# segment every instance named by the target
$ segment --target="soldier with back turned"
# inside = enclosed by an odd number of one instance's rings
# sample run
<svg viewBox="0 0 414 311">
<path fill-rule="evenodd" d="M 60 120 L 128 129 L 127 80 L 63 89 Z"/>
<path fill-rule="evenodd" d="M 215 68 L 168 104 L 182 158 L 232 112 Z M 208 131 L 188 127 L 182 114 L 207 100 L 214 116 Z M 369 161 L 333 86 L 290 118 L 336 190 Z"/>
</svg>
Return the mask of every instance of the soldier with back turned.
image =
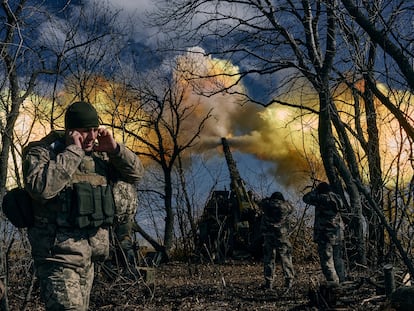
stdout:
<svg viewBox="0 0 414 311">
<path fill-rule="evenodd" d="M 340 213 L 343 207 L 343 203 L 340 197 L 331 190 L 331 186 L 325 182 L 321 182 L 315 189 L 307 193 L 303 197 L 303 201 L 308 204 L 315 206 L 314 231 L 313 239 L 318 246 L 318 252 L 322 271 L 328 283 L 334 285 L 338 285 L 346 279 L 343 257 L 343 241 L 344 237 L 343 230 L 343 224 Z"/>
<path fill-rule="evenodd" d="M 264 239 L 263 252 L 263 258 L 265 285 L 265 288 L 272 289 L 274 285 L 276 258 L 277 253 L 280 255 L 281 262 L 284 278 L 284 285 L 287 290 L 292 287 L 295 274 L 292 262 L 292 247 L 289 240 L 290 218 L 293 211 L 293 206 L 286 200 L 281 192 L 274 192 L 270 197 L 262 200 L 259 204 L 263 211 L 262 222 L 261 227 Z"/>
</svg>

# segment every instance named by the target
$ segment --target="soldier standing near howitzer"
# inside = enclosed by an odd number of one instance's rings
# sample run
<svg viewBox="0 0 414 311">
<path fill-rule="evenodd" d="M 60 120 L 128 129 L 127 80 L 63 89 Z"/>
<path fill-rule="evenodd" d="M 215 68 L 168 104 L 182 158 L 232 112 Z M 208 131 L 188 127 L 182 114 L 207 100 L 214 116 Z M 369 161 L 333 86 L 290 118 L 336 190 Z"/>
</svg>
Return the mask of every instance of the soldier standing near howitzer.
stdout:
<svg viewBox="0 0 414 311">
<path fill-rule="evenodd" d="M 94 276 L 94 262 L 105 260 L 109 253 L 109 237 L 108 228 L 112 225 L 115 211 L 113 194 L 111 188 L 111 181 L 120 179 L 132 183 L 136 182 L 143 176 L 143 167 L 138 157 L 123 145 L 116 142 L 108 129 L 99 126 L 98 114 L 91 104 L 84 102 L 74 102 L 65 112 L 65 131 L 54 131 L 38 142 L 32 142 L 23 152 L 23 171 L 25 188 L 33 199 L 34 225 L 28 229 L 28 235 L 31 245 L 35 268 L 40 284 L 41 295 L 47 310 L 87 310 Z"/>
<path fill-rule="evenodd" d="M 326 280 L 332 285 L 338 285 L 346 279 L 345 268 L 343 258 L 343 241 L 344 237 L 343 228 L 343 224 L 340 213 L 343 207 L 343 203 L 340 197 L 332 191 L 330 185 L 325 182 L 321 182 L 315 189 L 305 194 L 303 200 L 306 204 L 315 205 L 314 234 L 313 239 L 317 244 L 321 267 Z"/>
<path fill-rule="evenodd" d="M 270 198 L 263 199 L 259 204 L 263 211 L 262 222 L 261 227 L 264 238 L 263 253 L 264 274 L 265 282 L 265 287 L 269 289 L 273 289 L 276 255 L 276 251 L 279 253 L 285 281 L 284 285 L 287 290 L 291 288 L 293 283 L 293 279 L 295 275 L 292 260 L 292 247 L 288 237 L 290 228 L 290 216 L 293 211 L 293 207 L 289 202 L 285 200 L 282 193 L 278 192 L 274 192 Z"/>
<path fill-rule="evenodd" d="M 138 194 L 136 184 L 132 183 L 128 183 L 120 180 L 113 183 L 113 192 L 115 208 L 114 226 L 113 227 L 115 243 L 115 256 L 121 260 L 121 264 L 127 267 L 129 263 L 135 265 L 135 251 L 133 241 L 134 227 L 136 223 L 135 218 L 138 206 Z"/>
</svg>

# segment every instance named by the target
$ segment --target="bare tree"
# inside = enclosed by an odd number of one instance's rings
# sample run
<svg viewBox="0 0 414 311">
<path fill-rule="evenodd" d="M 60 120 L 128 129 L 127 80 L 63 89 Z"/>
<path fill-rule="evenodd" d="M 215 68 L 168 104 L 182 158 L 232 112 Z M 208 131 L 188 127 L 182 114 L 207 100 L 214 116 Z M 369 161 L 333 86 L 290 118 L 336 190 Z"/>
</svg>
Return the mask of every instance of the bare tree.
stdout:
<svg viewBox="0 0 414 311">
<path fill-rule="evenodd" d="M 364 77 L 373 77 L 376 64 L 377 52 L 376 46 L 367 37 L 362 35 L 364 33 L 351 22 L 346 14 L 341 16 L 338 23 L 346 49 L 341 54 L 342 58 L 347 57 L 349 63 L 352 64 L 352 69 L 345 72 L 336 71 L 345 85 L 345 89 L 351 94 L 350 99 L 350 103 L 344 102 L 345 107 L 349 105 L 349 119 L 354 125 L 352 126 L 345 120 L 344 124 L 347 132 L 357 140 L 367 158 L 367 173 L 370 177 L 370 184 L 372 196 L 379 206 L 382 206 L 383 179 L 380 150 L 380 140 L 378 126 L 377 116 L 376 100 Z M 375 212 L 365 205 L 363 210 L 368 226 L 368 247 L 372 247 L 368 253 L 373 261 L 382 262 L 383 258 L 384 240 L 384 231 Z M 355 172 L 359 171 L 358 166 L 361 166 L 356 159 L 352 160 Z M 366 174 L 362 165 L 362 174 Z M 356 152 L 358 157 L 360 157 L 357 150 Z"/>
<path fill-rule="evenodd" d="M 88 11 L 81 6 L 66 6 L 63 2 L 61 7 L 53 8 L 49 7 L 43 2 L 33 2 L 24 0 L 14 1 L 5 1 L 1 3 L 0 8 L 2 21 L 0 31 L 1 41 L 0 66 L 0 83 L 1 95 L 0 100 L 2 116 L 0 123 L 1 138 L 0 165 L 0 198 L 2 199 L 8 186 L 20 185 L 20 151 L 19 147 L 28 141 L 21 139 L 30 135 L 31 126 L 19 130 L 25 134 L 21 137 L 16 135 L 15 127 L 25 102 L 31 107 L 32 122 L 40 123 L 39 117 L 49 116 L 50 123 L 45 128 L 53 128 L 55 123 L 53 101 L 43 113 L 39 107 L 45 107 L 46 98 L 54 98 L 62 88 L 62 80 L 75 68 L 72 55 L 82 55 L 77 51 L 82 50 L 84 54 L 89 56 L 86 62 L 92 65 L 100 62 L 98 44 L 111 36 L 108 24 L 114 21 L 116 15 L 112 15 L 107 6 L 107 19 L 102 18 L 98 20 L 98 15 L 88 15 Z M 0 261 L 1 277 L 7 275 L 5 270 L 7 265 L 6 250 L 13 243 L 13 239 L 5 235 L 2 239 Z M 7 222 L 1 221 L 2 232 L 8 233 L 11 227 Z M 7 297 L 2 302 L 2 309 L 9 309 Z M 14 170 L 9 170 L 10 154 L 14 162 Z M 86 22 L 95 21 L 90 28 L 85 27 Z M 96 56 L 94 64 L 91 60 L 92 55 Z M 7 184 L 8 179 L 14 180 L 14 183 Z M 56 16 L 67 16 L 66 20 Z M 108 46 L 107 41 L 104 46 Z"/>
<path fill-rule="evenodd" d="M 151 192 L 155 192 L 162 197 L 165 226 L 163 232 L 163 240 L 161 244 L 142 229 L 138 228 L 139 232 L 159 251 L 163 252 L 168 256 L 174 241 L 175 228 L 174 224 L 175 220 L 174 202 L 174 175 L 176 170 L 182 170 L 182 159 L 189 149 L 197 143 L 205 123 L 211 117 L 211 110 L 200 116 L 198 111 L 199 103 L 185 99 L 192 91 L 180 83 L 179 77 L 170 78 L 164 73 L 155 72 L 146 74 L 146 78 L 141 77 L 133 81 L 139 81 L 129 87 L 130 94 L 135 94 L 133 101 L 126 105 L 130 108 L 121 110 L 118 106 L 116 110 L 122 118 L 113 118 L 111 126 L 117 129 L 121 129 L 128 135 L 137 142 L 135 150 L 141 157 L 149 159 L 161 169 L 161 177 L 156 173 L 152 174 L 154 180 L 158 180 L 161 189 L 157 190 L 155 184 L 151 184 Z M 185 188 L 185 176 L 180 172 L 181 182 Z M 154 209 L 154 203 L 152 203 L 152 209 Z"/>
<path fill-rule="evenodd" d="M 45 49 L 35 44 L 36 40 L 32 40 L 36 35 L 36 28 L 34 25 L 39 22 L 27 11 L 25 0 L 12 2 L 3 1 L 0 8 L 3 21 L 0 32 L 1 38 L 1 52 L 0 57 L 1 75 L 0 87 L 3 94 L 0 99 L 2 108 L 4 115 L 0 124 L 1 128 L 0 177 L 0 195 L 1 201 L 5 193 L 8 172 L 9 157 L 14 139 L 13 132 L 16 121 L 19 115 L 20 108 L 25 99 L 27 99 L 33 91 L 40 75 L 55 72 L 54 68 L 48 67 L 45 62 Z M 5 256 L 7 247 L 2 243 L 0 258 L 0 267 L 2 278 L 6 275 L 6 260 Z M 8 310 L 7 294 L 2 301 L 2 308 Z M 31 10 L 41 12 L 38 7 L 31 7 Z M 6 225 L 2 220 L 2 227 Z M 2 239 L 5 243 L 8 241 Z M 7 287 L 7 279 L 5 282 Z"/>
<path fill-rule="evenodd" d="M 393 185 L 394 200 L 390 200 L 389 191 L 379 188 L 386 181 L 386 174 L 382 180 L 377 173 L 371 170 L 371 193 L 372 197 L 368 198 L 368 203 L 372 199 L 379 206 L 371 206 L 371 211 L 381 207 L 386 217 L 390 210 L 395 215 L 399 215 L 398 221 L 392 217 L 388 217 L 386 223 L 381 210 L 381 214 L 374 216 L 381 221 L 381 226 L 385 227 L 407 266 L 412 273 L 414 266 L 407 256 L 411 251 L 404 251 L 403 246 L 406 242 L 400 243 L 399 239 L 404 242 L 410 230 L 401 231 L 402 226 L 393 226 L 397 224 L 410 223 L 409 219 L 404 216 L 407 202 L 411 201 L 410 189 L 412 183 L 404 177 L 412 170 L 412 163 L 401 161 L 408 146 L 412 145 L 413 131 L 409 108 L 413 86 L 412 80 L 414 76 L 412 46 L 413 38 L 411 30 L 406 21 L 412 19 L 413 4 L 405 1 L 377 1 L 367 2 L 361 1 L 343 0 L 342 2 L 348 14 L 353 18 L 349 25 L 354 24 L 353 28 L 359 27 L 357 33 L 364 37 L 368 37 L 370 42 L 369 57 L 366 66 L 359 66 L 360 75 L 364 77 L 366 88 L 366 92 L 370 97 L 380 101 L 382 105 L 388 109 L 400 126 L 398 133 L 391 131 L 390 135 L 395 135 L 397 141 L 401 141 L 400 150 L 395 159 L 398 166 L 392 178 L 394 186 Z M 373 233 L 370 229 L 371 242 L 381 241 L 384 246 L 384 239 L 379 230 Z M 380 170 L 379 161 L 375 162 L 375 158 L 371 158 L 370 165 L 371 169 Z M 384 60 L 375 65 L 378 53 L 381 53 Z M 379 259 L 383 258 L 381 253 L 384 247 L 378 244 Z M 387 85 L 387 90 L 380 86 L 378 82 Z M 373 155 L 371 148 L 366 152 L 368 156 Z M 382 193 L 387 193 L 387 200 L 383 200 Z M 393 247 L 387 257 L 391 256 Z M 371 108 L 371 116 L 375 113 Z M 407 151 L 411 154 L 410 147 Z M 374 128 L 372 123 L 370 129 Z"/>
<path fill-rule="evenodd" d="M 403 78 L 404 84 L 408 85 L 412 91 L 414 88 L 414 70 L 412 65 L 414 55 L 412 51 L 413 35 L 411 30 L 413 25 L 407 24 L 407 21 L 412 21 L 412 16 L 413 4 L 408 1 L 374 1 L 376 18 L 372 18 L 373 14 L 372 12 L 373 8 L 372 3 L 363 1 L 341 0 L 344 6 L 351 16 L 369 36 L 371 40 L 381 48 L 395 63 L 393 69 L 397 69 Z M 396 80 L 397 83 L 401 83 L 401 80 Z"/>
</svg>

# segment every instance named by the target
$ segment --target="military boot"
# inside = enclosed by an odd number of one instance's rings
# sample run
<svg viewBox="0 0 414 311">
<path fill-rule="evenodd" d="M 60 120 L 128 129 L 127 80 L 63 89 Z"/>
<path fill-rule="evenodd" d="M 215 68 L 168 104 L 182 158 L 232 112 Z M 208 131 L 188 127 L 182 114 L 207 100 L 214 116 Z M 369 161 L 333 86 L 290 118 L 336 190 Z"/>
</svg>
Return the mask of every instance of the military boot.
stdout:
<svg viewBox="0 0 414 311">
<path fill-rule="evenodd" d="M 289 278 L 285 279 L 285 283 L 284 286 L 287 290 L 288 289 L 292 288 L 293 284 L 293 279 Z"/>
<path fill-rule="evenodd" d="M 283 294 L 284 293 L 286 293 L 290 291 L 290 290 L 293 286 L 293 279 L 289 278 L 285 279 Z"/>
</svg>

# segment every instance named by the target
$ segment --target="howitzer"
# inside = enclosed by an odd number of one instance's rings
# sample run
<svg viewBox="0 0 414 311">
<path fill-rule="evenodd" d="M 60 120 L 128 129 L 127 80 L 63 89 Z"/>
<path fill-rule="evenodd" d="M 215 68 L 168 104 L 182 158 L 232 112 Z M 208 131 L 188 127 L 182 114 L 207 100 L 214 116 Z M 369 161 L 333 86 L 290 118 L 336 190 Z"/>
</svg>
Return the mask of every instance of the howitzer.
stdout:
<svg viewBox="0 0 414 311">
<path fill-rule="evenodd" d="M 235 213 L 235 222 L 249 220 L 252 215 L 250 214 L 255 213 L 259 210 L 257 205 L 247 190 L 244 182 L 240 175 L 235 162 L 232 155 L 227 139 L 223 137 L 221 138 L 223 150 L 229 171 L 231 183 L 230 184 L 233 208 Z"/>
<path fill-rule="evenodd" d="M 221 138 L 223 150 L 229 171 L 230 179 L 230 191 L 226 190 L 221 191 L 217 190 L 212 192 L 206 204 L 201 218 L 199 224 L 199 238 L 200 246 L 205 249 L 213 259 L 223 260 L 227 257 L 248 257 L 252 256 L 257 257 L 261 256 L 261 252 L 262 246 L 261 242 L 262 238 L 260 230 L 260 224 L 261 214 L 259 209 L 251 194 L 247 190 L 244 182 L 240 175 L 232 155 L 226 138 Z"/>
</svg>

